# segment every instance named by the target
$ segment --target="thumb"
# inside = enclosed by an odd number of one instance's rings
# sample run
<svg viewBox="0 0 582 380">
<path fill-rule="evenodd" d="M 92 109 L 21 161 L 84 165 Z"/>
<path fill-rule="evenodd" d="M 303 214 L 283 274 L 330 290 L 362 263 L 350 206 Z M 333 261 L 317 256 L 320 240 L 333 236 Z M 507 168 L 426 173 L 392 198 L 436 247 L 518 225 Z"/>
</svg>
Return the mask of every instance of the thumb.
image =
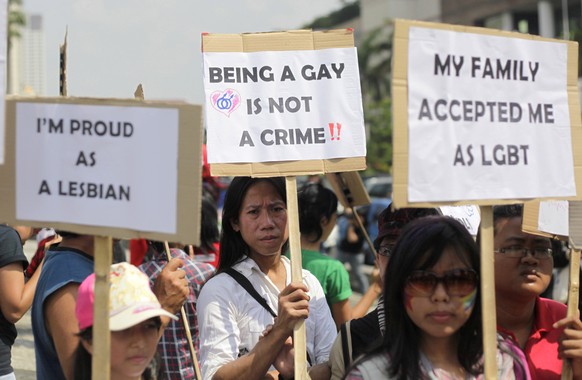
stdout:
<svg viewBox="0 0 582 380">
<path fill-rule="evenodd" d="M 164 269 L 166 269 L 170 271 L 175 271 L 184 266 L 184 265 L 183 261 L 179 258 L 173 258 L 167 263 Z"/>
</svg>

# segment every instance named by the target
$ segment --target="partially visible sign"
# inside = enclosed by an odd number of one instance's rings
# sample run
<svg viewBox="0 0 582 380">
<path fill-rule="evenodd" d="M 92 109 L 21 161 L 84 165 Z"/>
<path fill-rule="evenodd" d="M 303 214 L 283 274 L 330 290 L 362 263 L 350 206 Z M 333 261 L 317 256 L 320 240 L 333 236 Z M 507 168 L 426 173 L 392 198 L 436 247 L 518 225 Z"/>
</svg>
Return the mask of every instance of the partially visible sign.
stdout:
<svg viewBox="0 0 582 380">
<path fill-rule="evenodd" d="M 240 52 L 204 52 L 204 79 L 206 99 L 207 139 L 209 163 L 248 163 L 361 157 L 366 155 L 366 143 L 356 48 L 352 47 L 315 50 Z"/>
<path fill-rule="evenodd" d="M 542 201 L 539 206 L 538 225 L 538 230 L 554 235 L 569 236 L 569 201 Z"/>
<path fill-rule="evenodd" d="M 409 204 L 439 204 L 457 202 L 490 205 L 516 200 L 544 198 L 572 198 L 577 196 L 573 142 L 579 138 L 580 115 L 577 89 L 572 84 L 577 68 L 577 43 L 485 29 L 398 20 L 396 24 L 395 38 L 394 101 L 395 147 L 394 156 L 395 202 L 398 207 L 405 207 Z M 581 167 L 578 153 L 577 170 Z"/>
<path fill-rule="evenodd" d="M 201 107 L 182 104 L 157 104 L 134 101 L 58 98 L 48 99 L 10 101 L 9 118 L 11 137 L 14 141 L 14 157 L 9 168 L 14 168 L 14 174 L 7 172 L 0 194 L 0 201 L 11 201 L 2 194 L 14 194 L 13 206 L 1 206 L 4 220 L 16 220 L 39 225 L 67 224 L 75 231 L 89 231 L 91 226 L 107 229 L 103 234 L 118 237 L 133 237 L 136 231 L 141 235 L 151 233 L 163 234 L 168 237 L 162 240 L 196 242 L 200 202 L 201 160 Z"/>
<path fill-rule="evenodd" d="M 465 205 L 461 206 L 444 206 L 438 207 L 443 215 L 449 216 L 455 219 L 465 226 L 472 236 L 476 236 L 478 232 L 480 223 L 480 212 L 478 207 L 474 205 Z"/>
</svg>

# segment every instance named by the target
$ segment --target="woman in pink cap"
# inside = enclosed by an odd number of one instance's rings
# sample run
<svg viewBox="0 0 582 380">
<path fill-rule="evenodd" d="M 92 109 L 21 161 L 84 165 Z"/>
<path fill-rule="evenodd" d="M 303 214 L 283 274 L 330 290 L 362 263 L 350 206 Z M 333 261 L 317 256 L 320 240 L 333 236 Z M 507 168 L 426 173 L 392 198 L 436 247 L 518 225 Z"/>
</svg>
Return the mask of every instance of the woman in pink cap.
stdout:
<svg viewBox="0 0 582 380">
<path fill-rule="evenodd" d="M 109 322 L 111 334 L 110 380 L 155 379 L 157 370 L 154 358 L 160 336 L 161 316 L 166 316 L 175 320 L 175 316 L 163 309 L 149 286 L 148 277 L 131 264 L 125 263 L 111 265 L 110 278 L 110 317 Z M 74 379 L 79 380 L 91 379 L 91 356 L 93 351 L 92 338 L 95 275 L 91 274 L 79 287 L 76 308 L 76 315 L 79 322 L 80 335 L 80 342 L 77 350 L 74 374 Z"/>
</svg>

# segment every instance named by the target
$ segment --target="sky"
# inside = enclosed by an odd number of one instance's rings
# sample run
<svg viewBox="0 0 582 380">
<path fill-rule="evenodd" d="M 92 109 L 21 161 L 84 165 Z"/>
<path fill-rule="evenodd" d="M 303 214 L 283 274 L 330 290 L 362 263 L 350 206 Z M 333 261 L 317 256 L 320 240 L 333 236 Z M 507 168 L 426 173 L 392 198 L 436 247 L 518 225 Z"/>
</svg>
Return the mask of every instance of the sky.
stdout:
<svg viewBox="0 0 582 380">
<path fill-rule="evenodd" d="M 45 37 L 46 85 L 46 96 L 58 96 L 59 60 L 59 46 L 63 43 L 65 34 L 68 29 L 68 56 L 67 75 L 69 96 L 109 98 L 131 98 L 138 84 L 142 83 L 146 100 L 182 100 L 196 104 L 202 104 L 204 100 L 202 76 L 201 33 L 231 33 L 260 32 L 297 29 L 319 17 L 342 7 L 343 0 L 133 0 L 23 0 L 23 10 L 29 14 L 42 14 Z"/>
</svg>

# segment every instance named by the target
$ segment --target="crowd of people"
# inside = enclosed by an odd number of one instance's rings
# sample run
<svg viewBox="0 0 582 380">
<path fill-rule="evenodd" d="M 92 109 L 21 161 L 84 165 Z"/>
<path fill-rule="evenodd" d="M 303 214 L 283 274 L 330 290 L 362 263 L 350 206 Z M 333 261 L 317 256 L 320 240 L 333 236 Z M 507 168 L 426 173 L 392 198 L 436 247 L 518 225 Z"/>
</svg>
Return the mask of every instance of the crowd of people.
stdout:
<svg viewBox="0 0 582 380">
<path fill-rule="evenodd" d="M 235 177 L 225 194 L 220 227 L 215 196 L 204 199 L 200 247 L 152 241 L 134 242 L 130 260 L 111 265 L 109 319 L 111 339 L 110 379 L 197 379 L 198 365 L 202 379 L 293 379 L 294 371 L 293 331 L 298 321 L 305 321 L 307 368 L 311 379 L 484 379 L 479 245 L 463 225 L 431 208 L 401 209 L 386 208 L 379 214 L 374 249 L 379 278 L 368 284 L 354 273 L 354 284 L 363 295 L 357 303 L 351 303 L 352 285 L 344 263 L 326 254 L 322 247 L 336 225 L 340 229 L 337 250 L 350 257 L 350 270 L 357 271 L 358 262 L 352 258 L 364 248 L 363 231 L 346 209 L 338 221 L 338 197 L 322 184 L 306 183 L 298 192 L 300 238 L 303 264 L 300 281 L 292 281 L 288 247 L 289 243 L 287 197 L 283 178 Z M 22 246 L 36 231 L 29 227 L 0 225 L 0 380 L 16 379 L 11 364 L 11 350 L 17 335 L 15 324 L 31 306 L 37 379 L 90 379 L 91 373 L 94 284 L 94 237 L 60 230 L 41 238 L 37 252 L 29 264 Z M 564 361 L 570 362 L 574 379 L 582 379 L 582 324 L 579 315 L 566 317 L 566 304 L 541 297 L 550 284 L 554 264 L 552 240 L 521 231 L 523 205 L 494 206 L 494 242 L 498 379 L 560 379 Z"/>
</svg>

